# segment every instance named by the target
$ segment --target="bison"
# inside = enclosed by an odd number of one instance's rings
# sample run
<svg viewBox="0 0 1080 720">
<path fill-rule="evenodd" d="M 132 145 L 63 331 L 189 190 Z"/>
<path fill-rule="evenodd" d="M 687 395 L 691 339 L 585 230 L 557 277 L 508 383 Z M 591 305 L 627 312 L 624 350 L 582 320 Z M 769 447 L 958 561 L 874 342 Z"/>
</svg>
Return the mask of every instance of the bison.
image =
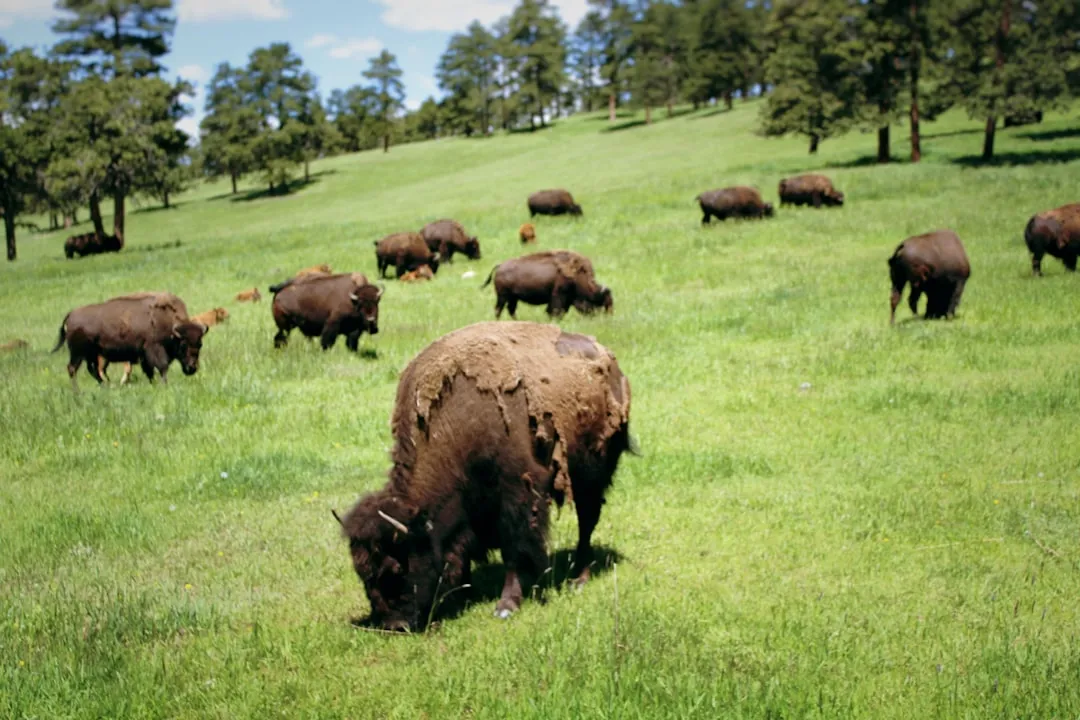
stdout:
<svg viewBox="0 0 1080 720">
<path fill-rule="evenodd" d="M 534 253 L 504 262 L 494 267 L 482 289 L 494 281 L 497 298 L 496 318 L 500 318 L 504 305 L 515 319 L 518 301 L 536 305 L 547 305 L 548 316 L 561 316 L 571 305 L 586 315 L 599 307 L 610 313 L 614 307 L 610 289 L 596 283 L 594 270 L 590 259 L 572 251 L 557 250 Z"/>
<path fill-rule="evenodd" d="M 255 287 L 245 290 L 237 294 L 235 299 L 239 302 L 259 302 L 262 296 L 257 287 Z"/>
<path fill-rule="evenodd" d="M 1034 215 L 1025 227 L 1024 239 L 1032 256 L 1033 275 L 1042 276 L 1041 262 L 1044 255 L 1048 254 L 1061 260 L 1068 271 L 1075 271 L 1080 250 L 1080 203 L 1066 205 Z"/>
<path fill-rule="evenodd" d="M 378 333 L 379 301 L 383 293 L 383 289 L 369 284 L 361 273 L 311 276 L 302 282 L 289 283 L 273 295 L 272 312 L 278 331 L 274 339 L 275 348 L 285 347 L 292 328 L 297 328 L 307 337 L 319 337 L 324 351 L 333 347 L 339 335 L 346 335 L 346 347 L 355 353 L 358 349 L 359 336 L 364 332 L 374 335 Z"/>
<path fill-rule="evenodd" d="M 0 352 L 5 353 L 26 349 L 29 347 L 29 343 L 22 339 L 17 339 L 1 344 L 0 345 Z"/>
<path fill-rule="evenodd" d="M 401 282 L 408 283 L 422 282 L 430 280 L 434 278 L 434 275 L 428 266 L 422 266 L 416 270 L 407 273 L 401 277 Z"/>
<path fill-rule="evenodd" d="M 193 375 L 197 372 L 203 339 L 208 330 L 206 325 L 189 321 L 183 301 L 170 293 L 141 293 L 111 299 L 103 303 L 76 308 L 66 316 L 60 328 L 58 341 L 52 352 L 56 352 L 67 342 L 70 354 L 68 369 L 73 386 L 77 391 L 76 374 L 83 361 L 87 362 L 87 370 L 100 385 L 103 381 L 99 357 L 109 362 L 139 363 L 151 383 L 156 369 L 163 384 L 167 384 L 167 370 L 173 360 L 178 360 L 185 375 Z"/>
<path fill-rule="evenodd" d="M 844 205 L 844 194 L 835 189 L 830 179 L 823 175 L 817 174 L 805 174 L 782 180 L 779 185 L 780 206 L 789 205 L 811 205 L 815 208 L 819 208 L 824 205 L 839 207 Z"/>
<path fill-rule="evenodd" d="M 295 276 L 299 277 L 315 275 L 327 275 L 333 273 L 331 265 L 324 263 L 298 270 Z"/>
<path fill-rule="evenodd" d="M 532 243 L 536 241 L 536 233 L 533 224 L 529 223 L 525 223 L 519 227 L 519 238 L 522 244 Z"/>
<path fill-rule="evenodd" d="M 579 585 L 590 579 L 592 558 L 591 537 L 622 452 L 629 449 L 630 386 L 611 352 L 590 337 L 562 332 L 558 327 L 525 322 L 509 324 L 486 322 L 462 328 L 438 339 L 413 359 L 401 374 L 392 419 L 392 465 L 387 486 L 362 498 L 341 522 L 353 565 L 370 603 L 369 623 L 387 630 L 423 629 L 447 595 L 469 584 L 472 561 L 484 561 L 490 551 L 499 549 L 507 573 L 495 614 L 504 618 L 520 608 L 529 580 L 539 579 L 548 568 L 546 541 L 550 504 L 571 500 L 576 508 L 579 532 L 574 567 Z"/>
<path fill-rule="evenodd" d="M 912 237 L 902 242 L 888 261 L 892 286 L 890 324 L 894 323 L 896 310 L 906 283 L 910 282 L 909 306 L 914 314 L 918 313 L 917 306 L 920 295 L 924 293 L 928 296 L 924 318 L 929 319 L 954 316 L 970 273 L 968 258 L 958 235 L 953 230 L 937 230 L 926 234 Z"/>
<path fill-rule="evenodd" d="M 744 186 L 735 186 L 701 193 L 696 199 L 703 213 L 702 225 L 709 224 L 713 216 L 722 221 L 728 218 L 755 218 L 772 217 L 774 212 L 772 204 L 763 202 L 759 191 L 755 188 Z"/>
<path fill-rule="evenodd" d="M 583 216 L 582 208 L 576 204 L 572 195 L 564 189 L 550 189 L 536 192 L 528 197 L 528 206 L 531 218 L 537 215 L 558 215 L 569 214 L 573 216 Z"/>
<path fill-rule="evenodd" d="M 453 253 L 460 253 L 473 260 L 482 258 L 477 236 L 469 236 L 462 225 L 456 221 L 449 219 L 443 219 L 428 224 L 420 231 L 430 251 L 439 253 L 441 263 L 447 263 L 452 262 Z"/>
<path fill-rule="evenodd" d="M 121 237 L 113 235 L 99 235 L 95 232 L 72 236 L 65 241 L 64 248 L 65 255 L 69 260 L 77 255 L 81 257 L 91 255 L 113 252 L 119 252 L 124 246 L 124 242 Z"/>
<path fill-rule="evenodd" d="M 225 321 L 229 318 L 229 313 L 223 308 L 219 307 L 196 315 L 190 318 L 191 322 L 196 322 L 211 327 L 215 326 Z"/>
<path fill-rule="evenodd" d="M 375 242 L 377 263 L 380 278 L 384 278 L 387 267 L 394 266 L 396 270 L 396 275 L 399 279 L 404 274 L 424 265 L 429 266 L 433 273 L 437 272 L 439 265 L 439 256 L 430 250 L 427 243 L 421 234 L 413 232 L 402 232 L 389 235 L 380 240 Z"/>
</svg>

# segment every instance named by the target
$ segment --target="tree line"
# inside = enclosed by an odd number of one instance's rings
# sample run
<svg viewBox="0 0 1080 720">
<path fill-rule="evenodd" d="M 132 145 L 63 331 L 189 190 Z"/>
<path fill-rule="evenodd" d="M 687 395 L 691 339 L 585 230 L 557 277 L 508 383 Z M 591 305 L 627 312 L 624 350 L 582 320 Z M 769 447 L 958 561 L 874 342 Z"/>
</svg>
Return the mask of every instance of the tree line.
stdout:
<svg viewBox="0 0 1080 720">
<path fill-rule="evenodd" d="M 673 116 L 679 103 L 730 109 L 736 99 L 762 95 L 759 130 L 764 136 L 803 135 L 813 154 L 824 141 L 853 130 L 876 132 L 878 161 L 891 160 L 891 128 L 907 125 L 912 162 L 921 159 L 919 123 L 955 106 L 985 122 L 982 157 L 992 159 L 998 126 L 1037 121 L 1044 111 L 1065 107 L 1080 90 L 1080 1 L 1060 0 L 589 0 L 589 11 L 573 30 L 567 27 L 548 0 L 521 0 L 508 16 L 487 27 L 476 21 L 450 39 L 435 68 L 442 99 L 428 98 L 414 111 L 404 112 L 404 88 L 395 56 L 386 49 L 370 60 L 360 84 L 322 96 L 301 57 L 285 42 L 253 50 L 245 66 L 219 65 L 206 89 L 205 112 L 196 146 L 175 124 L 192 111 L 183 101 L 194 89 L 185 81 L 166 82 L 160 61 L 168 52 L 175 25 L 172 0 L 58 0 L 57 43 L 46 56 L 0 44 L 0 200 L 9 260 L 15 259 L 17 218 L 30 214 L 49 218 L 50 229 L 77 222 L 80 209 L 87 208 L 96 234 L 105 235 L 100 203 L 113 200 L 113 234 L 123 240 L 126 199 L 143 196 L 164 202 L 199 177 L 229 178 L 234 194 L 242 176 L 258 176 L 270 193 L 286 192 L 297 173 L 308 179 L 311 159 L 450 135 L 489 136 L 495 132 L 547 126 L 554 117 L 606 107 L 612 123 L 621 108 L 642 109 L 649 124 L 658 108 Z"/>
</svg>

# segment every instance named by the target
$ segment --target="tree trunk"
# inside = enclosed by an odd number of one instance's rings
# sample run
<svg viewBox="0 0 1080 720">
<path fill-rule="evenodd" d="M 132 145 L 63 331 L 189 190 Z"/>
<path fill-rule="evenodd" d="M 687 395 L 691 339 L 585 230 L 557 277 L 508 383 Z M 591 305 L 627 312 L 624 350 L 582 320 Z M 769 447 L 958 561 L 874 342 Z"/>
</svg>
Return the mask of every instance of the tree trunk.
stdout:
<svg viewBox="0 0 1080 720">
<path fill-rule="evenodd" d="M 78 216 L 78 209 L 76 208 L 72 210 L 71 218 L 73 224 L 77 224 L 79 223 Z"/>
<path fill-rule="evenodd" d="M 10 205 L 4 208 L 4 220 L 6 243 L 6 252 L 8 261 L 15 261 L 17 253 L 16 246 L 16 228 L 15 221 L 16 221 L 14 209 Z"/>
<path fill-rule="evenodd" d="M 170 207 L 170 198 L 169 191 L 165 190 L 163 194 L 163 200 L 164 208 L 169 209 Z"/>
<path fill-rule="evenodd" d="M 609 95 L 608 110 L 609 108 L 609 122 L 615 122 L 616 118 L 616 95 L 613 90 Z"/>
<path fill-rule="evenodd" d="M 669 118 L 673 117 L 673 101 L 669 98 L 666 104 L 666 116 Z"/>
<path fill-rule="evenodd" d="M 645 107 L 645 121 L 647 125 L 652 125 L 651 109 L 650 105 L 646 104 Z"/>
<path fill-rule="evenodd" d="M 388 153 L 390 146 L 390 133 L 385 133 L 383 140 L 383 145 L 384 153 Z"/>
<path fill-rule="evenodd" d="M 919 122 L 919 78 L 920 66 L 918 20 L 918 0 L 911 0 L 910 10 L 912 30 L 910 72 L 909 76 L 911 101 L 910 106 L 910 125 L 911 159 L 912 163 L 919 163 L 921 159 L 921 146 Z"/>
<path fill-rule="evenodd" d="M 50 231 L 54 231 L 59 229 L 59 220 L 58 215 L 54 212 L 50 212 L 49 216 L 50 220 Z"/>
<path fill-rule="evenodd" d="M 237 187 L 237 173 L 230 173 L 232 188 L 232 194 L 236 194 L 238 192 Z"/>
<path fill-rule="evenodd" d="M 817 153 L 820 140 L 818 135 L 814 134 L 810 134 L 810 141 L 809 154 L 815 154 Z"/>
<path fill-rule="evenodd" d="M 982 160 L 989 160 L 993 158 L 996 129 L 996 117 L 992 115 L 987 120 L 985 129 L 984 144 L 982 154 Z"/>
<path fill-rule="evenodd" d="M 125 199 L 124 194 L 119 192 L 114 195 L 114 235 L 119 239 L 121 247 L 123 246 L 125 231 Z"/>
<path fill-rule="evenodd" d="M 304 163 L 304 180 L 305 184 L 310 182 L 309 161 L 305 156 Z"/>
<path fill-rule="evenodd" d="M 63 218 L 63 226 L 65 229 L 69 228 L 73 225 L 73 221 L 72 216 L 65 214 Z"/>
<path fill-rule="evenodd" d="M 91 220 L 93 224 L 95 234 L 99 239 L 106 237 L 100 208 L 100 202 L 96 192 L 91 194 L 89 203 L 90 207 Z"/>
<path fill-rule="evenodd" d="M 889 163 L 891 158 L 890 145 L 890 127 L 887 125 L 878 129 L 878 140 L 877 163 Z"/>
<path fill-rule="evenodd" d="M 726 110 L 731 110 L 733 107 L 733 100 L 731 90 L 726 90 L 723 95 Z"/>
</svg>

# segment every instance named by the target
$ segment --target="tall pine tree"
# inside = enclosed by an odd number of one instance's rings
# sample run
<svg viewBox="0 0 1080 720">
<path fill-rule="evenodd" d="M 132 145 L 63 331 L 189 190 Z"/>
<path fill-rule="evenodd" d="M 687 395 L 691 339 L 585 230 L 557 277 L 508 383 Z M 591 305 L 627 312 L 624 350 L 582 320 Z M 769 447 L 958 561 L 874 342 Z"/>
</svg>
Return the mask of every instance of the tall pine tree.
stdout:
<svg viewBox="0 0 1080 720">
<path fill-rule="evenodd" d="M 384 49 L 378 56 L 370 60 L 369 67 L 362 75 L 373 82 L 378 106 L 377 120 L 380 125 L 384 152 L 388 152 L 394 123 L 404 104 L 404 87 L 401 81 L 402 72 L 398 66 L 396 56 Z"/>
</svg>

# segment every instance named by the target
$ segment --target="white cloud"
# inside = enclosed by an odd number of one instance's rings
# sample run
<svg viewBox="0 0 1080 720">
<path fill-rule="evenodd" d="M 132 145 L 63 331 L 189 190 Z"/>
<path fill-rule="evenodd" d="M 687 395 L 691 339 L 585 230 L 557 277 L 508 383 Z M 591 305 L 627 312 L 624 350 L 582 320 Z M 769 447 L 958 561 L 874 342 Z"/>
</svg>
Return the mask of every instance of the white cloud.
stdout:
<svg viewBox="0 0 1080 720">
<path fill-rule="evenodd" d="M 337 44 L 338 40 L 337 36 L 332 34 L 316 34 L 310 38 L 305 42 L 305 46 L 309 48 L 319 48 Z"/>
<path fill-rule="evenodd" d="M 198 86 L 206 82 L 209 78 L 209 72 L 201 66 L 196 64 L 190 64 L 180 67 L 177 71 L 178 76 Z"/>
<path fill-rule="evenodd" d="M 177 14 L 179 21 L 194 21 L 249 19 L 268 20 L 279 20 L 290 16 L 282 0 L 179 0 Z"/>
<path fill-rule="evenodd" d="M 409 31 L 430 31 L 451 32 L 463 30 L 475 19 L 486 25 L 490 25 L 499 19 L 510 14 L 515 4 L 514 0 L 442 0 L 435 2 L 428 0 L 372 0 L 385 8 L 381 16 L 382 21 L 387 25 Z M 558 8 L 560 16 L 573 29 L 587 11 L 587 0 L 554 0 L 552 4 Z"/>
<path fill-rule="evenodd" d="M 199 119 L 193 116 L 189 116 L 182 119 L 176 123 L 176 127 L 188 134 L 192 141 L 197 141 L 199 138 Z"/>
<path fill-rule="evenodd" d="M 17 19 L 41 19 L 49 17 L 53 14 L 54 0 L 0 0 L 0 28 L 10 27 Z"/>
<path fill-rule="evenodd" d="M 382 49 L 382 43 L 376 38 L 369 37 L 367 38 L 359 38 L 347 39 L 336 45 L 330 51 L 331 57 L 338 59 L 346 59 L 358 56 L 364 56 L 371 55 Z"/>
</svg>

